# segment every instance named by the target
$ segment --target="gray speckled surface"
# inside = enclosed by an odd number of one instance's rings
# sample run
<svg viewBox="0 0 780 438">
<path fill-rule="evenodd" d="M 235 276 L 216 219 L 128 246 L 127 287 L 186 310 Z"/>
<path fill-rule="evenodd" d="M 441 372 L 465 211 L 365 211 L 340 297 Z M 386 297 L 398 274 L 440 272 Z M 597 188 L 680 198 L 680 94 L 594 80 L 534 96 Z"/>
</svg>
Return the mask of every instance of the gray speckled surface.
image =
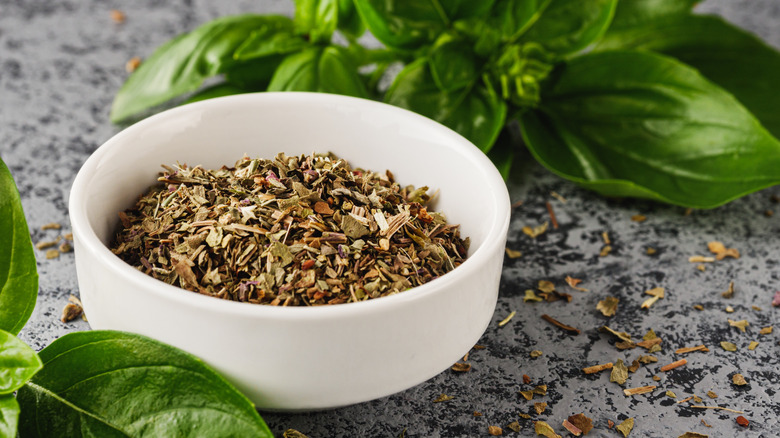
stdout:
<svg viewBox="0 0 780 438">
<path fill-rule="evenodd" d="M 549 394 L 534 401 L 547 401 L 548 409 L 540 416 L 562 433 L 561 421 L 580 411 L 593 418 L 597 428 L 589 436 L 618 436 L 605 428 L 608 420 L 637 419 L 632 436 L 674 437 L 691 430 L 715 436 L 780 437 L 780 350 L 777 333 L 759 336 L 759 328 L 778 324 L 780 310 L 769 304 L 778 285 L 780 208 L 768 198 L 779 189 L 766 190 L 717 209 L 684 216 L 684 209 L 645 202 L 605 200 L 551 175 L 525 157 L 509 186 L 512 197 L 525 203 L 514 211 L 507 246 L 523 252 L 521 259 L 506 260 L 496 315 L 480 343 L 488 348 L 471 353 L 472 371 L 459 375 L 449 370 L 421 385 L 383 399 L 327 412 L 300 414 L 265 413 L 265 419 L 277 434 L 291 426 L 313 437 L 344 436 L 397 436 L 406 429 L 406 437 L 488 436 L 487 425 L 504 426 L 518 419 L 523 427 L 520 435 L 505 429 L 506 436 L 533 436 L 531 421 L 518 418 L 518 412 L 533 413 L 533 403 L 518 395 L 524 373 L 536 384 L 548 384 Z M 93 1 L 0 0 L 0 154 L 17 181 L 34 241 L 48 240 L 68 231 L 40 231 L 40 225 L 51 222 L 68 223 L 67 198 L 74 175 L 91 152 L 119 129 L 107 121 L 111 99 L 126 76 L 123 65 L 132 56 L 144 56 L 173 36 L 219 16 L 250 11 L 288 13 L 293 9 L 288 1 Z M 89 329 L 84 321 L 62 324 L 58 316 L 70 293 L 78 294 L 72 253 L 50 261 L 37 251 L 40 280 L 39 304 L 21 336 L 38 350 L 66 332 Z M 584 377 L 581 367 L 621 359 L 630 362 L 641 354 L 639 350 L 618 351 L 609 337 L 595 330 L 604 323 L 640 338 L 651 327 L 664 341 L 658 364 L 645 365 L 629 377 L 626 387 L 652 384 L 652 375 L 662 376 L 655 393 L 628 398 L 606 373 Z M 780 3 L 775 0 L 708 0 L 698 10 L 719 13 L 780 47 Z M 690 255 L 706 253 L 706 242 L 717 239 L 742 251 L 742 257 L 709 264 L 703 273 L 686 260 Z M 573 302 L 523 303 L 523 292 L 543 279 L 554 281 L 560 290 L 573 293 Z M 743 410 L 752 423 L 748 431 L 737 426 L 731 412 L 692 409 L 663 395 L 669 389 L 681 399 L 697 393 L 707 404 Z M 548 221 L 545 200 L 552 203 L 561 226 L 532 241 L 520 228 Z M 704 343 L 711 352 L 688 354 L 688 365 L 664 374 L 657 368 L 678 358 L 673 349 Z M 584 330 L 580 336 L 570 336 L 538 319 L 544 312 Z M 594 308 L 607 294 L 621 299 L 618 314 L 608 320 Z M 646 289 L 663 286 L 668 294 L 648 310 L 639 310 Z M 590 292 L 571 291 L 562 281 L 566 275 L 581 279 Z M 609 256 L 599 257 L 603 231 L 608 231 L 614 249 Z M 116 7 L 128 14 L 126 23 L 113 24 L 108 12 Z M 745 334 L 729 327 L 726 318 L 751 322 Z M 744 373 L 749 385 L 738 388 L 730 383 L 732 374 Z M 724 339 L 739 345 L 738 353 L 724 352 L 717 344 Z M 719 296 L 734 280 L 736 295 L 729 301 Z M 514 309 L 518 315 L 501 329 L 496 324 Z M 446 403 L 431 403 L 442 392 L 455 398 Z M 638 212 L 649 217 L 645 223 L 631 222 L 630 217 Z M 552 189 L 569 200 L 564 204 L 548 195 Z M 755 352 L 746 349 L 752 339 L 761 342 Z M 527 353 L 537 348 L 544 355 L 532 360 Z M 709 389 L 720 395 L 715 401 L 704 396 Z M 765 209 L 777 209 L 777 216 L 764 217 Z M 654 256 L 644 254 L 648 245 L 658 249 Z M 693 304 L 702 304 L 704 311 L 693 310 Z M 727 304 L 736 310 L 726 314 Z"/>
</svg>

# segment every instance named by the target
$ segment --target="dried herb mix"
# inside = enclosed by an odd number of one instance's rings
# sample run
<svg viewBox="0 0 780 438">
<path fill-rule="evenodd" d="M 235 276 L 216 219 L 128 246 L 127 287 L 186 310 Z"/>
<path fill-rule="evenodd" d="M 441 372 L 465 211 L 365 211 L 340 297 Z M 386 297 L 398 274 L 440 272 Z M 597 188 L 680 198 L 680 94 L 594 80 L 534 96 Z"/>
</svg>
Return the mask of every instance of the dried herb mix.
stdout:
<svg viewBox="0 0 780 438">
<path fill-rule="evenodd" d="M 206 295 L 234 301 L 287 306 L 335 304 L 360 301 L 395 294 L 430 281 L 452 270 L 463 262 L 467 254 L 469 239 L 460 239 L 458 226 L 447 224 L 443 215 L 426 209 L 430 198 L 427 187 L 400 187 L 389 170 L 382 174 L 353 168 L 344 160 L 329 154 L 291 157 L 279 153 L 273 160 L 242 158 L 232 167 L 215 170 L 179 165 L 175 168 L 164 166 L 158 184 L 143 195 L 132 209 L 119 213 L 122 224 L 112 248 L 113 252 L 139 270 L 167 283 Z"/>
</svg>

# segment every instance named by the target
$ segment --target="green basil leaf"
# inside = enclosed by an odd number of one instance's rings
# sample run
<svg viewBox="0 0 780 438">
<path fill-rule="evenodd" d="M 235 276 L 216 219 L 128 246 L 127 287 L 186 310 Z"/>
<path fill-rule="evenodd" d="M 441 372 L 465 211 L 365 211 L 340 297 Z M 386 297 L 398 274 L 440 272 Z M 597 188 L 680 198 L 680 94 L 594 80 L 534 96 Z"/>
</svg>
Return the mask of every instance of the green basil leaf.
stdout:
<svg viewBox="0 0 780 438">
<path fill-rule="evenodd" d="M 338 0 L 338 28 L 342 33 L 351 38 L 355 39 L 361 36 L 365 31 L 365 26 L 361 18 L 358 13 L 353 0 Z"/>
<path fill-rule="evenodd" d="M 672 19 L 681 16 L 690 14 L 694 5 L 703 0 L 623 0 L 618 2 L 617 8 L 609 30 L 610 34 L 613 30 L 626 29 L 658 20 Z"/>
<path fill-rule="evenodd" d="M 308 35 L 310 41 L 314 43 L 324 42 L 328 42 L 333 32 L 336 30 L 338 22 L 338 0 L 295 0 L 296 5 L 294 21 L 296 31 L 301 34 Z"/>
<path fill-rule="evenodd" d="M 556 77 L 543 92 L 541 109 L 525 113 L 520 119 L 526 144 L 538 161 L 557 174 L 606 195 L 643 197 L 694 208 L 713 208 L 749 193 L 780 182 L 780 145 L 732 95 L 702 77 L 696 70 L 669 57 L 647 52 L 615 51 L 593 53 L 569 60 L 551 78 Z"/>
<path fill-rule="evenodd" d="M 615 11 L 617 0 L 552 0 L 541 16 L 529 30 L 522 36 L 522 40 L 539 43 L 547 49 L 560 55 L 565 55 L 580 51 L 596 41 L 604 34 L 609 26 Z"/>
<path fill-rule="evenodd" d="M 517 145 L 521 143 L 522 139 L 516 126 L 514 128 L 508 124 L 502 129 L 499 135 L 493 146 L 487 155 L 493 163 L 505 181 L 509 178 L 514 161 L 517 154 Z"/>
<path fill-rule="evenodd" d="M 498 0 L 494 6 L 492 11 L 490 20 L 495 28 L 499 30 L 505 40 L 516 38 L 520 36 L 541 17 L 546 9 L 550 4 L 552 0 Z"/>
<path fill-rule="evenodd" d="M 235 63 L 233 56 L 234 51 L 248 38 L 252 31 L 265 27 L 288 27 L 291 19 L 281 16 L 242 15 L 221 18 L 207 23 L 188 33 L 179 36 L 161 46 L 132 73 L 115 97 L 111 111 L 111 121 L 120 122 L 180 95 L 194 91 L 201 85 L 204 79 L 223 72 Z"/>
<path fill-rule="evenodd" d="M 397 49 L 406 50 L 412 50 L 431 43 L 456 20 L 485 15 L 490 9 L 495 0 L 450 0 L 446 1 L 438 0 L 411 1 L 405 0 L 354 0 L 356 7 L 366 26 L 377 39 L 387 46 Z"/>
<path fill-rule="evenodd" d="M 408 65 L 397 75 L 385 98 L 388 103 L 408 109 L 433 119 L 449 127 L 464 136 L 485 152 L 490 150 L 504 124 L 507 109 L 504 101 L 498 97 L 494 91 L 485 87 L 481 81 L 476 81 L 466 88 L 451 92 L 443 91 L 437 87 L 433 80 L 427 60 L 423 58 Z"/>
<path fill-rule="evenodd" d="M 777 100 L 770 97 L 777 94 L 780 71 L 780 53 L 753 35 L 730 24 L 719 17 L 711 16 L 690 15 L 673 20 L 661 20 L 610 34 L 598 46 L 605 49 L 624 47 L 656 51 L 673 57 L 695 68 L 706 77 L 734 95 L 741 103 L 747 107 L 776 138 L 780 138 L 780 106 Z"/>
<path fill-rule="evenodd" d="M 18 403 L 13 395 L 7 395 L 3 396 L 0 396 L 0 437 L 17 437 L 17 432 L 18 420 L 20 411 Z"/>
<path fill-rule="evenodd" d="M 368 93 L 355 65 L 344 48 L 336 46 L 312 47 L 298 53 L 290 55 L 283 61 L 276 71 L 268 87 L 268 91 L 312 91 L 347 95 L 359 97 L 367 97 Z"/>
<path fill-rule="evenodd" d="M 229 69 L 225 71 L 224 75 L 226 81 L 241 88 L 245 88 L 252 91 L 265 91 L 271 79 L 280 65 L 287 55 L 273 55 L 265 57 L 244 61 L 231 65 Z"/>
<path fill-rule="evenodd" d="M 37 372 L 41 369 L 42 365 L 41 361 L 37 354 L 29 346 L 12 334 L 0 329 L 0 395 L 5 395 L 10 394 L 17 390 Z"/>
<path fill-rule="evenodd" d="M 476 80 L 479 75 L 478 65 L 478 61 L 475 55 L 468 46 L 461 41 L 454 40 L 450 40 L 436 46 L 431 53 L 429 58 L 430 68 L 434 82 L 442 91 L 452 91 L 464 88 Z"/>
<path fill-rule="evenodd" d="M 139 335 L 110 331 L 73 332 L 58 339 L 40 352 L 45 367 L 30 382 L 18 391 L 17 398 L 22 410 L 19 427 L 22 436 L 39 437 L 65 436 L 70 437 L 95 436 L 102 437 L 149 436 L 153 437 L 194 436 L 273 437 L 271 433 L 249 400 L 219 375 L 194 356 L 167 345 Z"/>
<path fill-rule="evenodd" d="M 235 52 L 233 57 L 238 61 L 242 61 L 282 54 L 282 55 L 300 51 L 308 45 L 309 43 L 300 36 L 296 35 L 291 32 L 268 32 L 263 30 L 252 32 L 247 40 L 243 42 Z"/>
<path fill-rule="evenodd" d="M 4 163 L 0 158 L 0 218 L 0 286 L 0 330 L 4 330 L 17 335 L 29 318 L 35 306 L 38 290 L 38 280 L 37 267 L 30 235 L 22 207 L 19 193 L 10 172 Z"/>
</svg>

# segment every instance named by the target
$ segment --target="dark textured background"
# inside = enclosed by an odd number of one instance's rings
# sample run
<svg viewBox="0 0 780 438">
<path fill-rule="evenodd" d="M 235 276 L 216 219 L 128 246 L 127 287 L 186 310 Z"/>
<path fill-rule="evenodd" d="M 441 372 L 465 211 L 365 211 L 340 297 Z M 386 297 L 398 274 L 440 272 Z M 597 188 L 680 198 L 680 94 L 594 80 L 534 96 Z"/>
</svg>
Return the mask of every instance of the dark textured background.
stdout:
<svg viewBox="0 0 780 438">
<path fill-rule="evenodd" d="M 333 411 L 289 415 L 270 412 L 263 415 L 275 433 L 293 427 L 313 437 L 371 436 L 444 437 L 488 436 L 488 425 L 504 426 L 518 419 L 523 428 L 520 435 L 505 429 L 505 435 L 533 436 L 533 425 L 516 414 L 533 412 L 533 404 L 518 394 L 525 373 L 537 384 L 548 384 L 548 395 L 534 400 L 548 402 L 547 411 L 539 416 L 562 433 L 561 421 L 580 411 L 593 418 L 597 428 L 589 436 L 618 436 L 605 428 L 607 421 L 637 420 L 632 436 L 675 437 L 689 430 L 716 436 L 779 437 L 780 350 L 777 334 L 759 336 L 758 328 L 778 324 L 780 309 L 771 307 L 771 296 L 778 287 L 780 205 L 771 203 L 770 196 L 779 189 L 766 190 L 711 211 L 696 211 L 686 217 L 684 209 L 643 202 L 605 200 L 549 174 L 524 155 L 509 184 L 513 200 L 525 201 L 514 211 L 507 246 L 523 252 L 522 258 L 506 261 L 496 314 L 480 343 L 488 348 L 471 353 L 472 371 L 460 375 L 448 370 L 425 383 L 390 397 Z M 0 0 L 0 153 L 17 181 L 34 241 L 48 240 L 68 231 L 67 200 L 72 179 L 89 154 L 119 129 L 107 120 L 112 97 L 125 78 L 124 63 L 133 56 L 148 56 L 153 49 L 177 34 L 219 16 L 244 12 L 292 13 L 289 1 L 96 1 Z M 20 336 L 38 350 L 68 331 L 89 329 L 84 321 L 62 324 L 58 316 L 69 294 L 78 294 L 72 253 L 50 261 L 37 251 L 41 293 L 34 315 Z M 645 366 L 630 376 L 626 388 L 653 383 L 650 376 L 660 375 L 659 389 L 649 395 L 626 397 L 606 373 L 584 377 L 579 368 L 622 358 L 629 363 L 640 354 L 640 350 L 618 351 L 609 337 L 595 330 L 604 323 L 639 338 L 651 327 L 664 341 L 659 363 Z M 776 0 L 709 0 L 698 10 L 719 13 L 780 47 L 780 2 Z M 717 239 L 741 251 L 743 257 L 710 264 L 703 273 L 686 260 L 692 254 L 706 254 L 706 242 Z M 573 302 L 523 303 L 523 292 L 543 279 L 555 282 L 559 290 L 574 294 Z M 731 412 L 692 409 L 664 395 L 670 389 L 681 399 L 694 394 L 704 397 L 705 403 L 743 410 L 751 423 L 749 431 L 738 427 Z M 561 226 L 533 240 L 520 231 L 524 225 L 534 226 L 548 220 L 544 202 L 551 201 Z M 674 349 L 705 343 L 712 351 L 688 354 L 689 365 L 663 374 L 657 368 L 678 358 Z M 544 312 L 584 330 L 580 336 L 570 336 L 538 319 Z M 617 315 L 607 320 L 594 308 L 607 294 L 621 299 Z M 646 289 L 664 286 L 668 295 L 647 311 L 639 310 Z M 562 283 L 566 275 L 581 279 L 590 292 L 574 292 Z M 614 250 L 607 257 L 599 257 L 602 231 L 608 231 Z M 728 326 L 726 318 L 751 322 L 746 334 Z M 123 9 L 128 20 L 122 25 L 111 22 L 110 9 Z M 731 384 L 732 374 L 743 373 L 749 384 L 739 388 Z M 724 339 L 739 345 L 736 353 L 723 351 L 717 344 Z M 39 230 L 50 221 L 66 225 L 61 232 Z M 730 301 L 719 295 L 734 281 L 736 294 Z M 502 329 L 496 324 L 514 309 L 518 315 Z M 431 403 L 442 392 L 455 398 L 446 403 Z M 629 221 L 637 212 L 649 217 L 643 224 Z M 568 199 L 565 204 L 549 196 L 552 189 Z M 755 351 L 746 350 L 751 339 L 761 342 Z M 541 358 L 530 359 L 530 350 L 543 350 Z M 709 389 L 720 395 L 715 401 L 704 396 Z M 765 209 L 778 209 L 775 217 L 764 217 Z M 649 245 L 659 250 L 653 257 L 644 253 Z M 696 312 L 692 305 L 701 304 L 706 310 Z M 702 418 L 714 427 L 703 427 Z M 726 314 L 727 304 L 736 310 Z"/>
</svg>

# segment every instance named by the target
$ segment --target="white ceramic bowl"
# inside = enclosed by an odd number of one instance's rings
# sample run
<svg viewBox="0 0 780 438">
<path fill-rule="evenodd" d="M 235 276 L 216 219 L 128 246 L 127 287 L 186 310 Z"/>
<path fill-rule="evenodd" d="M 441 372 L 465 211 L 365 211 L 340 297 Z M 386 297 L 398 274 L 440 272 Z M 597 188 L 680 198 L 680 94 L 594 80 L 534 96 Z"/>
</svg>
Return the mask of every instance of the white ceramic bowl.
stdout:
<svg viewBox="0 0 780 438">
<path fill-rule="evenodd" d="M 412 387 L 447 369 L 472 347 L 486 329 L 495 308 L 510 210 L 508 191 L 497 170 L 480 150 L 455 132 L 420 115 L 382 103 L 335 95 L 304 93 L 261 93 L 212 99 L 165 111 L 131 126 L 107 141 L 87 160 L 74 181 L 70 198 L 70 214 L 75 240 L 76 264 L 81 298 L 92 328 L 136 332 L 170 344 L 196 355 L 222 373 L 262 409 L 299 410 L 330 408 L 376 399 Z M 289 155 L 331 151 L 356 166 L 379 171 L 390 169 L 400 183 L 439 189 L 435 210 L 445 213 L 450 223 L 461 224 L 461 236 L 472 238 L 469 258 L 447 275 L 400 294 L 364 302 L 318 307 L 283 308 L 221 300 L 186 291 L 154 279 L 129 266 L 106 248 L 119 224 L 117 213 L 132 206 L 139 195 L 154 183 L 161 164 L 185 163 L 213 168 L 232 164 L 242 156 L 270 158 L 282 151 Z"/>
</svg>

